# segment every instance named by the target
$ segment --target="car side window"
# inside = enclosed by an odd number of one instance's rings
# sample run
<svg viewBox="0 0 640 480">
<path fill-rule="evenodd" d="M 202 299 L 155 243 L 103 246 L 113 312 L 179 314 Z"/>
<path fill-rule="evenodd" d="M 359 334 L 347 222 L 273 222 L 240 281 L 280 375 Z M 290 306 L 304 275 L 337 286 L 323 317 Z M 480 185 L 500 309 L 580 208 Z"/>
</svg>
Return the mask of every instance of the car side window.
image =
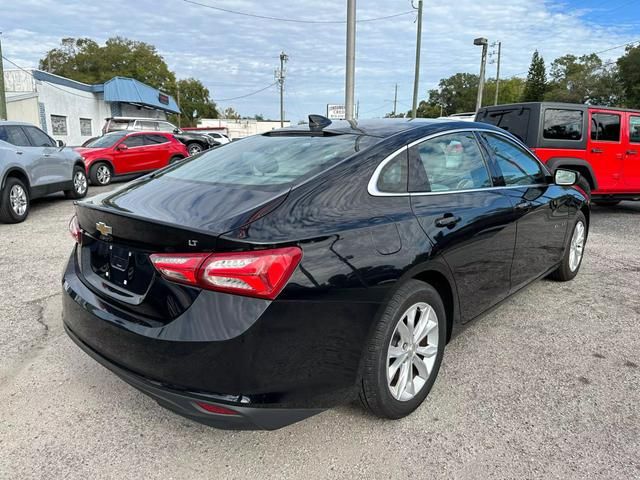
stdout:
<svg viewBox="0 0 640 480">
<path fill-rule="evenodd" d="M 144 142 L 145 144 L 150 146 L 157 145 L 169 142 L 169 141 L 166 136 L 160 135 L 144 135 Z"/>
<path fill-rule="evenodd" d="M 144 135 L 134 135 L 125 139 L 122 143 L 128 147 L 130 148 L 142 146 L 144 145 Z"/>
<path fill-rule="evenodd" d="M 591 122 L 591 141 L 599 141 L 620 142 L 620 136 L 621 116 L 616 114 L 594 113 L 593 112 Z"/>
<path fill-rule="evenodd" d="M 506 186 L 518 185 L 532 185 L 544 183 L 545 174 L 539 162 L 521 147 L 504 137 L 488 133 L 483 133 L 482 136 L 485 140 L 494 156 L 501 171 Z"/>
<path fill-rule="evenodd" d="M 481 151 L 473 132 L 461 132 L 441 135 L 423 142 L 417 146 L 417 156 L 419 160 L 416 166 L 424 168 L 429 185 L 420 190 L 435 192 L 442 191 L 451 191 L 477 189 L 491 187 L 492 183 L 488 169 Z"/>
<path fill-rule="evenodd" d="M 385 193 L 407 193 L 408 170 L 407 153 L 405 149 L 397 155 L 383 167 L 378 176 L 376 187 L 379 191 Z"/>
<path fill-rule="evenodd" d="M 32 145 L 39 147 L 52 147 L 56 146 L 55 142 L 47 135 L 39 129 L 35 127 L 25 126 L 27 127 L 23 127 L 29 137 L 31 141 Z"/>
<path fill-rule="evenodd" d="M 157 126 L 156 122 L 150 121 L 136 121 L 135 126 L 135 130 L 142 130 L 146 131 L 153 130 L 157 130 Z"/>
<path fill-rule="evenodd" d="M 22 128 L 23 127 L 13 125 L 0 126 L 0 140 L 4 141 L 16 146 L 32 146 Z"/>
<path fill-rule="evenodd" d="M 640 116 L 630 116 L 629 124 L 629 128 L 630 142 L 635 143 L 640 143 Z"/>
<path fill-rule="evenodd" d="M 174 131 L 176 127 L 171 124 L 167 122 L 157 122 L 157 126 L 156 130 L 163 132 L 172 132 Z"/>
</svg>

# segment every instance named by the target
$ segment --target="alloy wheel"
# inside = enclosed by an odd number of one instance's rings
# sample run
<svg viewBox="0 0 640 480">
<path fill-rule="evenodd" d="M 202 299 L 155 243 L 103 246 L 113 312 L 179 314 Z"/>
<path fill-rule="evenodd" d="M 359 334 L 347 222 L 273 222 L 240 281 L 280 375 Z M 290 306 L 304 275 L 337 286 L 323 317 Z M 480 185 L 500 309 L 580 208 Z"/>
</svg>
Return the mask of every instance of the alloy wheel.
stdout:
<svg viewBox="0 0 640 480">
<path fill-rule="evenodd" d="M 26 193 L 22 186 L 18 185 L 14 185 L 11 189 L 9 194 L 10 202 L 11 207 L 15 214 L 19 216 L 23 216 L 26 211 L 28 202 Z"/>
<path fill-rule="evenodd" d="M 585 226 L 582 221 L 578 221 L 575 226 L 570 245 L 569 260 L 569 267 L 572 272 L 576 271 L 580 264 L 583 254 L 585 239 Z"/>
<path fill-rule="evenodd" d="M 97 169 L 96 173 L 96 177 L 99 183 L 103 185 L 104 185 L 108 184 L 111 178 L 111 172 L 109 168 L 105 165 L 100 165 Z"/>
<path fill-rule="evenodd" d="M 192 144 L 188 146 L 188 151 L 190 155 L 194 155 L 202 152 L 203 150 L 203 148 L 198 144 Z"/>
<path fill-rule="evenodd" d="M 73 182 L 75 191 L 78 195 L 82 195 L 86 192 L 87 188 L 87 179 L 85 174 L 81 171 L 77 171 L 74 176 Z"/>
<path fill-rule="evenodd" d="M 389 390 L 394 398 L 400 401 L 410 401 L 419 393 L 427 382 L 433 370 L 438 350 L 439 333 L 438 328 L 438 320 L 435 310 L 427 303 L 419 302 L 408 308 L 399 319 L 392 336 L 387 353 L 387 382 Z"/>
</svg>

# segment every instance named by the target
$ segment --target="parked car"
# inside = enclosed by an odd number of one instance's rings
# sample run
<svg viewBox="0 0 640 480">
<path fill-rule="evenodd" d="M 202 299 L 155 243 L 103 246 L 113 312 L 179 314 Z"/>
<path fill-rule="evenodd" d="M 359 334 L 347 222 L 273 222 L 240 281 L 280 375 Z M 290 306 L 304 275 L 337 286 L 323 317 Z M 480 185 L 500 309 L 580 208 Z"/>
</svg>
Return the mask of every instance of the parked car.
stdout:
<svg viewBox="0 0 640 480">
<path fill-rule="evenodd" d="M 223 133 L 219 129 L 215 129 L 203 127 L 190 127 L 182 129 L 184 132 L 205 134 L 213 138 L 217 142 L 221 145 L 229 143 L 232 141 L 227 134 Z"/>
<path fill-rule="evenodd" d="M 595 204 L 610 206 L 618 204 L 622 200 L 640 200 L 640 110 L 632 110 L 576 104 L 541 102 L 492 106 L 481 109 L 476 116 L 478 121 L 496 125 L 512 133 L 529 146 L 552 171 L 558 168 L 570 169 L 579 172 L 584 180 L 583 188 L 589 190 Z"/>
<path fill-rule="evenodd" d="M 132 132 L 124 131 L 109 133 L 96 139 L 85 147 L 79 147 L 75 149 L 83 157 L 91 183 L 95 185 L 108 185 L 116 177 L 130 177 L 158 169 L 183 159 L 189 155 L 186 146 L 171 134 L 162 132 Z"/>
<path fill-rule="evenodd" d="M 80 155 L 64 146 L 63 142 L 54 140 L 36 126 L 26 123 L 10 121 L 0 121 L 0 221 L 7 223 L 17 223 L 27 219 L 31 200 L 62 190 L 67 198 L 79 199 L 87 194 L 87 180 L 83 161 Z"/>
<path fill-rule="evenodd" d="M 158 119 L 126 117 L 113 117 L 107 118 L 103 130 L 103 134 L 116 131 L 128 130 L 147 131 L 155 131 L 169 133 L 173 133 L 178 140 L 185 144 L 190 155 L 194 155 L 203 151 L 222 144 L 213 138 L 205 134 L 184 131 L 167 121 Z"/>
<path fill-rule="evenodd" d="M 185 161 L 108 194 L 78 203 L 69 228 L 77 243 L 63 275 L 65 331 L 87 354 L 171 410 L 202 423 L 225 428 L 278 428 L 359 396 L 364 406 L 380 417 L 399 418 L 409 414 L 422 403 L 435 381 L 451 333 L 536 279 L 549 275 L 566 282 L 579 272 L 588 232 L 590 212 L 586 196 L 573 187 L 579 174 L 558 168 L 554 177 L 518 139 L 500 129 L 486 124 L 429 120 L 386 120 L 333 123 L 324 117 L 311 116 L 309 124 L 252 136 Z"/>
<path fill-rule="evenodd" d="M 475 121 L 476 116 L 475 112 L 465 112 L 467 113 L 462 113 L 454 114 L 447 116 L 443 116 L 437 118 L 441 119 L 452 120 L 467 121 L 471 122 Z"/>
</svg>

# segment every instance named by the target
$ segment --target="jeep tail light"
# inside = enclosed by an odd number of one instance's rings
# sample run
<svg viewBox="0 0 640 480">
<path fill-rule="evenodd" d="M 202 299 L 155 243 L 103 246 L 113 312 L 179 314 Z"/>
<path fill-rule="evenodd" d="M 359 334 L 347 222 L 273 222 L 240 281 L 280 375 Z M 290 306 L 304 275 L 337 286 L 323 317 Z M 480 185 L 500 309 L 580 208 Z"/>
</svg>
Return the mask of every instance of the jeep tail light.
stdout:
<svg viewBox="0 0 640 480">
<path fill-rule="evenodd" d="M 206 289 L 274 300 L 284 287 L 302 258 L 302 251 L 296 246 L 276 249 L 240 252 L 205 254 L 153 254 L 150 258 L 157 271 L 169 280 L 201 287 Z"/>
<path fill-rule="evenodd" d="M 74 240 L 78 244 L 82 243 L 82 232 L 76 214 L 71 219 L 69 223 L 69 230 L 70 234 Z"/>
</svg>

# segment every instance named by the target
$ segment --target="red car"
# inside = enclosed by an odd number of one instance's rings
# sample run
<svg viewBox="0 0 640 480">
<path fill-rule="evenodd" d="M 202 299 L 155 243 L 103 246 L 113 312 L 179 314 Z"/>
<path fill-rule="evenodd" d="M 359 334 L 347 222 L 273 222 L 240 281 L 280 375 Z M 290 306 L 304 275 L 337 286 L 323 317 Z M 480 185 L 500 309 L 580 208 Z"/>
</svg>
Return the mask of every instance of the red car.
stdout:
<svg viewBox="0 0 640 480">
<path fill-rule="evenodd" d="M 528 145 L 553 172 L 558 168 L 574 170 L 580 173 L 582 178 L 579 184 L 585 191 L 590 190 L 592 200 L 598 205 L 612 206 L 623 200 L 640 200 L 640 111 L 620 108 L 598 107 L 589 105 L 542 102 L 491 106 L 479 110 L 475 120 L 501 127 L 515 135 Z"/>
<path fill-rule="evenodd" d="M 186 146 L 169 133 L 159 132 L 137 132 L 121 131 L 107 134 L 92 141 L 84 147 L 74 149 L 83 156 L 91 183 L 95 185 L 108 185 L 114 177 L 124 177 L 149 172 L 166 166 L 189 156 Z"/>
</svg>

